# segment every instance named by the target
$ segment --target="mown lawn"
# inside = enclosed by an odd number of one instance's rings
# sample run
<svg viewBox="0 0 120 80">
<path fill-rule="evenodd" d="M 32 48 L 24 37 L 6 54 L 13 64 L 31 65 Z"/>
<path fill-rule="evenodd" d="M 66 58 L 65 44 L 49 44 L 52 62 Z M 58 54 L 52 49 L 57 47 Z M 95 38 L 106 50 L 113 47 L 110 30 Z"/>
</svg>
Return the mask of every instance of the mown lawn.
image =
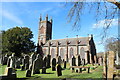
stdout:
<svg viewBox="0 0 120 80">
<path fill-rule="evenodd" d="M 102 77 L 102 73 L 103 69 L 102 71 L 102 66 L 98 66 L 97 68 L 93 68 L 92 65 L 87 65 L 85 66 L 90 66 L 91 68 L 90 69 L 90 73 L 87 73 L 87 71 L 83 71 L 82 73 L 74 73 L 76 72 L 72 73 L 73 72 L 69 69 L 69 65 L 67 65 L 67 68 L 63 70 L 62 71 L 62 76 L 58 77 L 57 74 L 57 72 L 56 71 L 52 71 L 51 68 L 50 68 L 46 70 L 46 74 L 36 74 L 31 76 L 33 77 L 28 77 L 26 78 L 25 75 L 26 71 L 22 71 L 19 69 L 18 68 L 16 72 L 17 74 L 17 78 L 22 78 L 29 80 L 27 79 L 31 80 L 29 79 L 33 80 L 31 79 L 40 80 L 44 80 L 42 79 L 47 80 L 48 80 L 48 78 L 52 80 L 56 80 L 60 78 L 88 78 L 88 79 L 92 78 L 96 78 L 101 79 Z M 0 64 L 0 75 L 3 74 L 5 69 L 6 65 L 5 66 L 1 66 Z M 41 69 L 40 72 L 42 72 Z"/>
</svg>

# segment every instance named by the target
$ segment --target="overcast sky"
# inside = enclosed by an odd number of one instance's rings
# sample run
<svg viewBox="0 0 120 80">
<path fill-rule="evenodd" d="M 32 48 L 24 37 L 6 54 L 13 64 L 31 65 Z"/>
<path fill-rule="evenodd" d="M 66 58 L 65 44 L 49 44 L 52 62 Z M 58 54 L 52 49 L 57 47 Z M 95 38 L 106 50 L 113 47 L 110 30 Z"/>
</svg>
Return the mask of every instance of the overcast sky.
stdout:
<svg viewBox="0 0 120 80">
<path fill-rule="evenodd" d="M 101 41 L 100 34 L 103 27 L 102 25 L 103 25 L 105 20 L 104 19 L 97 22 L 96 23 L 94 13 L 86 13 L 81 16 L 82 20 L 81 23 L 81 27 L 79 31 L 77 31 L 73 30 L 72 25 L 74 23 L 67 23 L 67 15 L 70 8 L 69 6 L 67 7 L 64 6 L 64 2 L 60 3 L 62 2 L 7 2 L 3 3 L 0 3 L 0 22 L 1 22 L 0 26 L 1 30 L 6 30 L 10 28 L 12 28 L 16 26 L 23 27 L 29 27 L 32 31 L 34 35 L 34 37 L 33 39 L 35 43 L 37 43 L 38 33 L 38 26 L 40 14 L 42 15 L 42 19 L 45 20 L 45 17 L 47 13 L 50 20 L 51 16 L 53 20 L 52 39 L 59 39 L 66 38 L 67 35 L 69 39 L 70 38 L 76 37 L 76 35 L 79 35 L 79 37 L 87 37 L 89 33 L 90 34 L 93 34 L 95 43 L 96 44 L 97 52 L 99 52 L 104 51 L 104 47 L 103 44 L 100 44 Z M 113 21 L 112 25 L 111 25 L 108 33 L 110 38 L 114 36 L 117 37 L 118 29 L 117 31 L 118 20 L 116 17 Z M 97 24 L 97 28 L 96 26 Z"/>
</svg>

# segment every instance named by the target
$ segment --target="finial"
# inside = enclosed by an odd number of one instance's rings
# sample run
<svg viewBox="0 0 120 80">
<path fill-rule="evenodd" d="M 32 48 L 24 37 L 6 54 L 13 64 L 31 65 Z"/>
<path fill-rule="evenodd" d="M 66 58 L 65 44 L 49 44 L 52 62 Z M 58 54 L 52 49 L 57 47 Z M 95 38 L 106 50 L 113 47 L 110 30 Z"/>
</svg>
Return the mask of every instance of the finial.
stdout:
<svg viewBox="0 0 120 80">
<path fill-rule="evenodd" d="M 42 21 L 42 15 L 40 13 L 40 21 Z"/>
<path fill-rule="evenodd" d="M 91 37 L 93 37 L 93 34 L 91 34 Z"/>
<path fill-rule="evenodd" d="M 50 20 L 51 24 L 53 22 L 52 18 L 51 16 Z"/>
<path fill-rule="evenodd" d="M 46 21 L 48 21 L 48 13 L 46 16 Z"/>
</svg>

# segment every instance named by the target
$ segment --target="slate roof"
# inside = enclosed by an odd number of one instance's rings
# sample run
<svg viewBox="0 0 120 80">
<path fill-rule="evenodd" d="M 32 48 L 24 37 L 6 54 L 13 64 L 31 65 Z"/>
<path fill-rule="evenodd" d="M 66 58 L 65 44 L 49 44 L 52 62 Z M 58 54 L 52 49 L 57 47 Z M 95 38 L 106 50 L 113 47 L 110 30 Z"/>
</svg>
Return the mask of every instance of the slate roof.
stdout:
<svg viewBox="0 0 120 80">
<path fill-rule="evenodd" d="M 45 43 L 44 46 L 48 46 L 48 45 L 50 41 L 50 46 L 56 46 L 57 44 L 57 42 L 59 42 L 59 46 L 63 46 L 67 44 L 68 41 L 68 45 L 76 45 L 78 40 L 78 45 L 88 45 L 90 40 L 91 40 L 91 37 L 80 37 L 78 38 L 67 38 L 63 39 L 51 40 L 47 41 L 46 45 Z"/>
</svg>

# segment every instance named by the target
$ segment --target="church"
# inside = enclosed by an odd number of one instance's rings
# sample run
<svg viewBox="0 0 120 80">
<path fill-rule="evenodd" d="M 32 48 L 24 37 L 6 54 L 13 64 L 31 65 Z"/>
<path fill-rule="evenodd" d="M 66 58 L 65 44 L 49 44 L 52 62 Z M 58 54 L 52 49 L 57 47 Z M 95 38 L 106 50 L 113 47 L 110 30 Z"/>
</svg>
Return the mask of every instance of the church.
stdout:
<svg viewBox="0 0 120 80">
<path fill-rule="evenodd" d="M 49 54 L 50 56 L 51 54 L 51 59 L 54 58 L 58 58 L 60 56 L 62 61 L 65 61 L 70 62 L 73 56 L 76 58 L 76 57 L 80 56 L 80 57 L 83 61 L 84 59 L 86 64 L 89 63 L 96 63 L 96 49 L 95 44 L 93 39 L 93 35 L 89 35 L 88 37 L 84 37 L 70 38 L 60 39 L 52 40 L 52 24 L 53 20 L 52 19 L 48 20 L 48 14 L 45 19 L 46 20 L 42 20 L 42 17 L 40 16 L 39 26 L 38 37 L 38 45 L 41 46 L 42 51 L 44 55 L 45 56 Z"/>
</svg>

